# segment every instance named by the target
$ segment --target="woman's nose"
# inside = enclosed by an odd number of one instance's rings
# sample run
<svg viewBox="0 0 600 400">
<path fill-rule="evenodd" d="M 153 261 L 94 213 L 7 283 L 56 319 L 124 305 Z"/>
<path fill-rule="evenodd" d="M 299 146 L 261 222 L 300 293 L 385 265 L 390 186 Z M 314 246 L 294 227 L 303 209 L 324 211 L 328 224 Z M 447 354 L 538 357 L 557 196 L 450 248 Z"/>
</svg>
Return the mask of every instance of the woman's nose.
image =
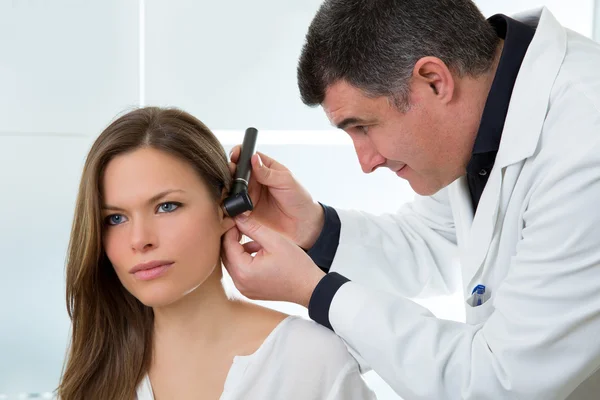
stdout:
<svg viewBox="0 0 600 400">
<path fill-rule="evenodd" d="M 132 249 L 138 252 L 144 252 L 156 247 L 158 243 L 157 242 L 157 236 L 155 230 L 151 221 L 143 220 L 138 219 L 138 220 L 132 223 L 131 242 Z"/>
</svg>

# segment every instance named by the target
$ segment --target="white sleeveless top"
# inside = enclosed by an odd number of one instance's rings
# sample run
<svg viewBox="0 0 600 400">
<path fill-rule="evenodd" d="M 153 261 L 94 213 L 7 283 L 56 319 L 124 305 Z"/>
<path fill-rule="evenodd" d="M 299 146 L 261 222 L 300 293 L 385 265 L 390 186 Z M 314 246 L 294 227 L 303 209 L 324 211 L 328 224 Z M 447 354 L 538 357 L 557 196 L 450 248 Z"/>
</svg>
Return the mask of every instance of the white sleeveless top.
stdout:
<svg viewBox="0 0 600 400">
<path fill-rule="evenodd" d="M 314 322 L 295 316 L 289 316 L 274 329 L 256 352 L 248 356 L 236 356 L 228 373 L 220 400 L 347 400 L 376 399 L 376 396 L 361 377 L 357 361 L 351 356 L 342 340 L 332 332 Z M 154 400 L 151 383 L 147 374 L 137 389 L 137 400 Z"/>
</svg>

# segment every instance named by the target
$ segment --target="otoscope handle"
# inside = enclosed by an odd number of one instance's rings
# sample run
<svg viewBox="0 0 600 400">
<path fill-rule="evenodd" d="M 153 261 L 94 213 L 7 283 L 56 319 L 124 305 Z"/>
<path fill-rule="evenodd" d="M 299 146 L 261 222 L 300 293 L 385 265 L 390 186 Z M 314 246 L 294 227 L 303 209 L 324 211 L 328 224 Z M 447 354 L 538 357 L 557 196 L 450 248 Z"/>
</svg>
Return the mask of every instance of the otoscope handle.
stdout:
<svg viewBox="0 0 600 400">
<path fill-rule="evenodd" d="M 251 157 L 255 152 L 258 130 L 251 127 L 246 130 L 239 158 L 237 164 L 236 171 L 232 188 L 231 195 L 234 195 L 243 191 L 247 191 L 251 173 Z"/>
<path fill-rule="evenodd" d="M 228 196 L 223 203 L 223 209 L 228 216 L 234 217 L 242 213 L 253 209 L 253 205 L 248 193 L 248 189 L 251 173 L 251 158 L 255 151 L 258 131 L 251 127 L 246 130 L 237 164 L 234 180 Z"/>
</svg>

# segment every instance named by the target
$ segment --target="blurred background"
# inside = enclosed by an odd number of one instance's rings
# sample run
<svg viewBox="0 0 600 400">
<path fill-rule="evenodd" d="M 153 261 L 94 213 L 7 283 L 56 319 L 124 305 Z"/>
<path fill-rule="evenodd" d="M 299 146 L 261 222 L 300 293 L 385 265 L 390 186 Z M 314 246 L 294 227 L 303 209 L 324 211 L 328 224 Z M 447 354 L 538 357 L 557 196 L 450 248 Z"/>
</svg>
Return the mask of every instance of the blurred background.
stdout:
<svg viewBox="0 0 600 400">
<path fill-rule="evenodd" d="M 66 311 L 64 289 L 64 260 L 77 188 L 83 162 L 91 143 L 108 123 L 123 112 L 144 105 L 177 106 L 197 116 L 217 134 L 227 151 L 242 140 L 245 127 L 254 126 L 260 130 L 258 148 L 288 166 L 317 200 L 336 207 L 361 209 L 375 213 L 392 212 L 414 197 L 409 185 L 389 171 L 379 170 L 369 176 L 362 174 L 351 143 L 344 133 L 333 129 L 321 109 L 303 106 L 296 85 L 296 65 L 306 30 L 321 0 L 198 1 L 184 0 L 0 0 L 0 399 L 50 398 L 58 383 L 68 343 L 70 323 Z M 481 0 L 476 2 L 487 17 L 497 13 L 509 14 L 544 5 L 568 28 L 600 40 L 600 0 L 509 0 L 501 1 Z M 463 320 L 461 296 L 428 300 L 423 303 L 441 318 Z M 365 377 L 381 399 L 400 398 L 372 371 Z M 307 316 L 306 309 L 285 303 L 261 303 L 289 313 Z"/>
</svg>

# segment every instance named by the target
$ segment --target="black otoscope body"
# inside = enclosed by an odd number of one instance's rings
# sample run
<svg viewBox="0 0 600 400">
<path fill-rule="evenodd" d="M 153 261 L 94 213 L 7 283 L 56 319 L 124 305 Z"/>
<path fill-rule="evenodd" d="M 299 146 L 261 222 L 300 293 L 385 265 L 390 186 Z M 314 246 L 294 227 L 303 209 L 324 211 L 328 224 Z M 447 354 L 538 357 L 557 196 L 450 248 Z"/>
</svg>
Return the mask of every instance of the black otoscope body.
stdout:
<svg viewBox="0 0 600 400">
<path fill-rule="evenodd" d="M 258 131 L 251 127 L 246 130 L 237 164 L 236 170 L 232 187 L 227 197 L 223 203 L 223 211 L 230 217 L 234 217 L 246 211 L 251 211 L 253 208 L 253 204 L 248 193 L 248 189 L 251 173 L 251 158 L 255 151 Z"/>
</svg>

